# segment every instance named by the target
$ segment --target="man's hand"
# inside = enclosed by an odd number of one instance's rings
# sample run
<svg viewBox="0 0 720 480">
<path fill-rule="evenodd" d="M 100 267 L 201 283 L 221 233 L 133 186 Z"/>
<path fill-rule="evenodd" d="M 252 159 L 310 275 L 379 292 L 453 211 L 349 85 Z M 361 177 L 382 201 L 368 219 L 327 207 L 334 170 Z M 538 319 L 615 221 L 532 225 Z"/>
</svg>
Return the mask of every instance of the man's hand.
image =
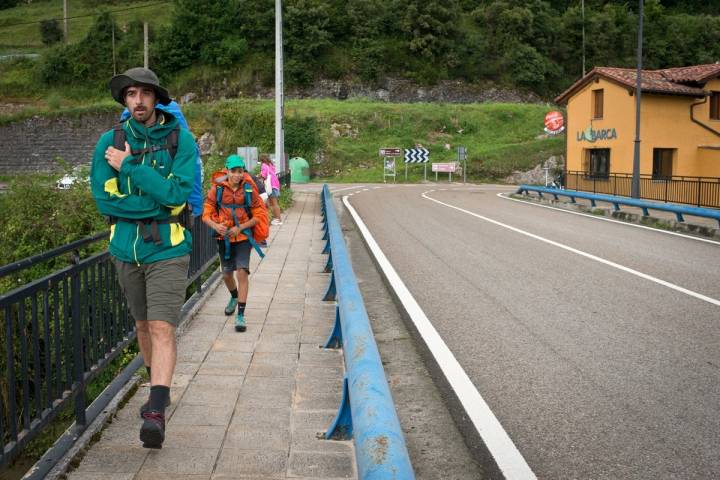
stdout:
<svg viewBox="0 0 720 480">
<path fill-rule="evenodd" d="M 108 163 L 111 167 L 117 171 L 119 171 L 125 158 L 131 155 L 131 149 L 128 143 L 125 141 L 125 151 L 119 150 L 110 145 L 107 149 L 105 153 L 105 157 Z"/>
</svg>

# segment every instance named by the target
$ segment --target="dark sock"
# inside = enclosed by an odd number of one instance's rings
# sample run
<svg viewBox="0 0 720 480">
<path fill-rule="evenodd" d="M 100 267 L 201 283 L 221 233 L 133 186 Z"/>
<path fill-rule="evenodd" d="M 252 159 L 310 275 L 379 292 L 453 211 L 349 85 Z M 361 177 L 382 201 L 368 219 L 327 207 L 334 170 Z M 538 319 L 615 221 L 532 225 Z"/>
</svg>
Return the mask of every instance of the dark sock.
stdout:
<svg viewBox="0 0 720 480">
<path fill-rule="evenodd" d="M 244 302 L 238 302 L 238 314 L 244 314 L 246 303 Z"/>
<path fill-rule="evenodd" d="M 147 372 L 148 376 L 151 382 L 151 367 L 146 365 L 145 368 Z"/>
<path fill-rule="evenodd" d="M 164 414 L 166 404 L 169 397 L 170 392 L 170 388 L 168 386 L 159 385 L 155 386 L 151 386 L 150 391 L 149 409 L 152 411 L 157 411 Z"/>
<path fill-rule="evenodd" d="M 231 290 L 230 293 L 232 298 L 237 298 L 238 296 L 238 291 L 236 287 L 235 289 Z"/>
</svg>

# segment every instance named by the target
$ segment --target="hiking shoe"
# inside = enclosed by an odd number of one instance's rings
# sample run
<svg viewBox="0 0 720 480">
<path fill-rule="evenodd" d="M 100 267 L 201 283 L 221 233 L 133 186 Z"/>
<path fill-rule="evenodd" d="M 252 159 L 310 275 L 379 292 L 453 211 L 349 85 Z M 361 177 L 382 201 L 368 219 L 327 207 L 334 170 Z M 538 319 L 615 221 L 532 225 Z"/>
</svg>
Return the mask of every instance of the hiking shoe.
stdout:
<svg viewBox="0 0 720 480">
<path fill-rule="evenodd" d="M 224 311 L 227 316 L 231 315 L 234 313 L 237 306 L 237 298 L 235 298 L 231 297 Z"/>
<path fill-rule="evenodd" d="M 141 406 L 139 411 L 140 415 L 141 420 L 142 419 L 144 414 L 150 411 L 149 402 L 150 401 L 147 401 Z M 165 407 L 170 407 L 171 403 L 170 397 L 168 397 Z"/>
<path fill-rule="evenodd" d="M 277 225 L 275 226 L 282 225 L 283 223 L 280 219 L 276 218 L 271 221 L 271 225 Z"/>
<path fill-rule="evenodd" d="M 157 449 L 161 449 L 165 434 L 165 415 L 157 411 L 151 410 L 143 414 L 144 421 L 140 431 L 140 439 L 143 443 L 143 448 Z"/>
<path fill-rule="evenodd" d="M 239 313 L 236 315 L 235 326 L 235 330 L 238 332 L 242 332 L 246 331 L 246 324 L 245 322 L 244 315 Z"/>
</svg>

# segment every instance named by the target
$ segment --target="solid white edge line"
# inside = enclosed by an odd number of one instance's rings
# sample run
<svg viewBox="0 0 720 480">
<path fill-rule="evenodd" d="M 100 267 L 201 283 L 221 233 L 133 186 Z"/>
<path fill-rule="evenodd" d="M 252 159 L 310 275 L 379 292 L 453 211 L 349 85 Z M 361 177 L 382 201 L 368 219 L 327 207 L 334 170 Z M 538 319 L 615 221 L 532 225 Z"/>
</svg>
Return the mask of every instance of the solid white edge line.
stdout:
<svg viewBox="0 0 720 480">
<path fill-rule="evenodd" d="M 335 193 L 341 192 L 347 190 L 359 188 L 364 188 L 364 185 L 358 185 L 354 186 L 346 187 L 336 190 L 330 190 L 330 192 L 334 194 Z"/>
<path fill-rule="evenodd" d="M 598 220 L 621 224 L 622 225 L 649 230 L 659 233 L 667 234 L 681 237 L 703 242 L 720 245 L 720 242 L 709 239 L 702 238 L 675 232 L 649 227 L 648 226 L 635 224 L 589 214 L 546 205 L 539 204 L 534 202 L 508 197 L 506 193 L 497 193 L 496 196 L 504 199 L 538 207 L 546 208 L 566 213 L 587 217 Z"/>
<path fill-rule="evenodd" d="M 505 479 L 536 479 L 535 475 L 457 360 L 438 333 L 391 264 L 358 214 L 348 201 L 345 195 L 343 201 L 377 261 L 437 363 L 489 451 Z"/>
<path fill-rule="evenodd" d="M 427 191 L 422 194 L 422 197 L 439 204 L 462 212 L 529 237 L 557 247 L 576 254 L 612 267 L 639 277 L 656 283 L 714 305 L 720 306 L 720 300 L 715 299 L 674 284 L 605 259 L 597 256 L 531 233 L 464 209 L 435 199 L 425 195 L 432 191 Z"/>
</svg>

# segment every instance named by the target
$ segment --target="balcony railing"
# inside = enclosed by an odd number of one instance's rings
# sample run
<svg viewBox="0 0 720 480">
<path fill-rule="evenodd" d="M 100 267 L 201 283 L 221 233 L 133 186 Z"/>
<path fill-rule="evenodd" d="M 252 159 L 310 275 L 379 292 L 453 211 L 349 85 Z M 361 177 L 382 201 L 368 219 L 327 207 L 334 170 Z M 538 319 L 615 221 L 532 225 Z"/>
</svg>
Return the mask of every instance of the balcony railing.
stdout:
<svg viewBox="0 0 720 480">
<path fill-rule="evenodd" d="M 720 208 L 720 178 L 712 177 L 690 177 L 686 176 L 656 177 L 649 175 L 640 175 L 640 198 L 671 203 L 694 205 L 700 207 Z M 568 171 L 565 177 L 564 185 L 567 189 L 597 193 L 631 197 L 632 174 L 612 173 L 601 176 L 592 174 L 588 172 Z"/>
</svg>

